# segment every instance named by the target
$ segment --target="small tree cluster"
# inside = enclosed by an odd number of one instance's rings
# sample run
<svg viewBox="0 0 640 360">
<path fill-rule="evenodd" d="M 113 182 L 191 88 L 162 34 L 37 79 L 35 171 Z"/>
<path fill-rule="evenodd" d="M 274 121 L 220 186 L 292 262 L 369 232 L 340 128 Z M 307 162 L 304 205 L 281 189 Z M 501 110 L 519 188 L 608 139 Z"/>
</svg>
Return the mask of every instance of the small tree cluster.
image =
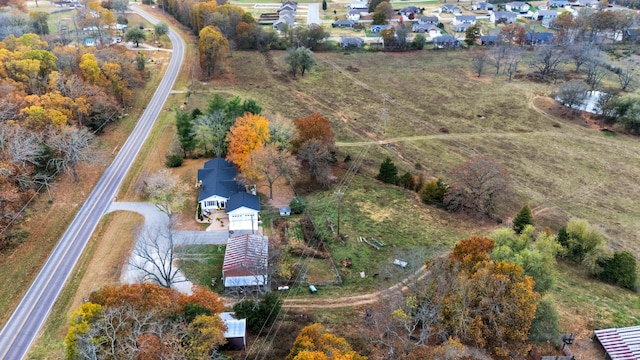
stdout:
<svg viewBox="0 0 640 360">
<path fill-rule="evenodd" d="M 248 326 L 255 331 L 259 331 L 264 327 L 269 326 L 273 323 L 280 312 L 282 302 L 275 293 L 270 292 L 265 295 L 263 299 L 257 302 L 250 300 L 245 300 L 235 304 L 233 308 L 236 314 L 240 318 L 246 318 Z"/>
<path fill-rule="evenodd" d="M 302 77 L 308 69 L 309 71 L 315 63 L 312 53 L 310 49 L 305 47 L 300 47 L 296 48 L 290 48 L 287 52 L 284 57 L 284 61 L 287 65 L 291 74 L 295 77 L 299 71 Z"/>
<path fill-rule="evenodd" d="M 573 219 L 568 222 L 566 226 L 560 229 L 558 233 L 558 242 L 563 246 L 564 250 L 562 254 L 565 258 L 583 266 L 593 275 L 598 275 L 604 270 L 600 264 L 612 257 L 611 253 L 606 247 L 606 242 L 604 237 L 596 230 L 592 228 L 586 220 L 582 219 Z"/>
<path fill-rule="evenodd" d="M 598 274 L 599 279 L 606 282 L 617 285 L 624 288 L 635 290 L 637 285 L 637 261 L 634 255 L 628 251 L 614 252 L 613 258 L 600 261 L 599 264 L 603 271 Z"/>
</svg>

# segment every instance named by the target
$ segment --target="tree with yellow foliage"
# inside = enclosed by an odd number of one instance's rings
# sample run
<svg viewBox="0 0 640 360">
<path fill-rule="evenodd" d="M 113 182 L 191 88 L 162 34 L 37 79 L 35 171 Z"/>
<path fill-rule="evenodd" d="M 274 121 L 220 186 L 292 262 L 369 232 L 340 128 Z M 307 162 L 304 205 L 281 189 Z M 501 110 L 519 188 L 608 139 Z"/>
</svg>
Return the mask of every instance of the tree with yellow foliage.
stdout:
<svg viewBox="0 0 640 360">
<path fill-rule="evenodd" d="M 264 116 L 247 113 L 245 115 L 237 119 L 235 123 L 231 128 L 227 136 L 227 140 L 229 144 L 227 156 L 227 160 L 231 161 L 240 171 L 244 171 L 249 163 L 251 154 L 256 150 L 262 148 L 266 142 L 270 139 L 269 130 L 269 122 Z"/>
<path fill-rule="evenodd" d="M 206 73 L 207 77 L 210 77 L 215 71 L 223 58 L 229 51 L 228 41 L 216 27 L 210 26 L 205 26 L 199 33 L 199 46 L 200 66 Z"/>
<path fill-rule="evenodd" d="M 327 332 L 321 324 L 315 323 L 302 329 L 295 341 L 291 350 L 286 360 L 366 360 L 367 358 L 356 353 L 345 339 Z"/>
</svg>

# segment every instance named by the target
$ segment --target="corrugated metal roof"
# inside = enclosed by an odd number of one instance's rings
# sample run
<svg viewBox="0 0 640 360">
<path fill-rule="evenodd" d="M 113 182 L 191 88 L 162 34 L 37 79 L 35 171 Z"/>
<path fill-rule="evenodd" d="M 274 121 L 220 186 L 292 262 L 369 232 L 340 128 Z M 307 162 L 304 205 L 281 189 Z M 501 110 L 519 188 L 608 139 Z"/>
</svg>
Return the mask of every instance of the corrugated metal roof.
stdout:
<svg viewBox="0 0 640 360">
<path fill-rule="evenodd" d="M 219 314 L 221 318 L 227 327 L 227 329 L 224 333 L 224 338 L 230 338 L 245 337 L 246 329 L 246 319 L 237 319 L 234 312 L 224 312 Z"/>
<path fill-rule="evenodd" d="M 603 347 L 605 351 L 612 360 L 633 360 L 640 359 L 640 326 L 632 326 L 634 327 L 619 328 L 603 329 L 594 331 L 596 337 Z"/>
<path fill-rule="evenodd" d="M 268 258 L 268 238 L 259 235 L 245 234 L 244 235 L 233 237 L 229 239 L 227 244 L 222 268 L 223 274 L 228 271 L 235 270 L 234 275 L 239 275 L 238 270 L 247 269 L 248 275 L 255 275 L 256 268 L 261 268 L 266 273 Z"/>
</svg>

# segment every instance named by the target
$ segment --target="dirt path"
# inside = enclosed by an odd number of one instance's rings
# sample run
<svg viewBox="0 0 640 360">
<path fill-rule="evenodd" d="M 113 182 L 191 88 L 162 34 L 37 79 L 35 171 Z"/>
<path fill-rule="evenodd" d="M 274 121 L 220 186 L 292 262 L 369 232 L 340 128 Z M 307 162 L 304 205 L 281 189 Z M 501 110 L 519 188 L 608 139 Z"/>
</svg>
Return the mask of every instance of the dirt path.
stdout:
<svg viewBox="0 0 640 360">
<path fill-rule="evenodd" d="M 418 280 L 430 274 L 426 271 L 426 266 L 422 266 L 413 274 L 386 289 L 371 293 L 356 295 L 342 297 L 320 298 L 290 299 L 285 297 L 283 306 L 289 308 L 324 309 L 331 308 L 356 307 L 375 303 L 386 297 L 399 292 L 404 292 L 408 290 L 407 284 L 412 281 Z M 447 254 L 441 256 L 447 256 Z"/>
</svg>

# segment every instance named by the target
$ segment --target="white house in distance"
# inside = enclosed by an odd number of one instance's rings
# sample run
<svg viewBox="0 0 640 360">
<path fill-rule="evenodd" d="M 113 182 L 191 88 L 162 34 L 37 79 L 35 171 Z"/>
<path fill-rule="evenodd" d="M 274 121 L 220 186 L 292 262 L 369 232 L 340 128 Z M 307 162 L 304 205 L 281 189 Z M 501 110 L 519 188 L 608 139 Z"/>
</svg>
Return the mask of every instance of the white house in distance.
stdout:
<svg viewBox="0 0 640 360">
<path fill-rule="evenodd" d="M 225 288 L 240 288 L 264 286 L 268 285 L 268 238 L 260 235 L 248 234 L 244 234 L 229 239 L 227 243 L 222 269 L 222 278 Z"/>
<path fill-rule="evenodd" d="M 229 217 L 229 231 L 244 230 L 254 232 L 258 230 L 260 205 L 258 196 L 247 192 L 244 186 L 236 181 L 237 171 L 233 164 L 224 159 L 218 157 L 204 163 L 204 167 L 198 170 L 198 182 L 200 190 L 198 201 L 202 211 L 205 214 L 212 212 L 224 210 Z"/>
</svg>

